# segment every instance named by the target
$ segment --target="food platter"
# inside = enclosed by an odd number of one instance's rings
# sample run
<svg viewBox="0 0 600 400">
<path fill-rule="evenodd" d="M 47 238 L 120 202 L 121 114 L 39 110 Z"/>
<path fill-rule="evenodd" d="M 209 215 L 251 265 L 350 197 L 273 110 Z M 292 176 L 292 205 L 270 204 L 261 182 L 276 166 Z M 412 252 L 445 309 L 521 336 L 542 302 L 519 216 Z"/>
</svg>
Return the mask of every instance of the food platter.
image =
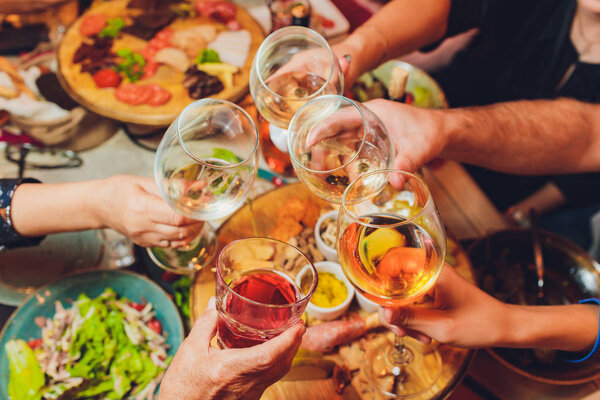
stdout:
<svg viewBox="0 0 600 400">
<path fill-rule="evenodd" d="M 468 250 L 480 285 L 485 291 L 502 301 L 515 304 L 544 305 L 558 305 L 574 303 L 582 299 L 600 296 L 600 264 L 591 258 L 585 251 L 566 239 L 549 232 L 539 231 L 545 269 L 544 273 L 545 287 L 544 302 L 540 304 L 537 298 L 537 277 L 533 261 L 531 232 L 526 229 L 511 229 L 495 233 L 476 242 Z M 489 353 L 504 366 L 521 375 L 540 382 L 558 385 L 577 385 L 600 378 L 600 363 L 594 360 L 578 363 L 570 363 L 562 359 L 557 351 L 548 350 L 490 348 Z"/>
<path fill-rule="evenodd" d="M 0 335 L 0 398 L 8 399 L 8 389 L 10 372 L 5 345 L 9 340 L 20 339 L 27 341 L 40 337 L 40 328 L 36 323 L 38 317 L 50 318 L 55 314 L 55 301 L 60 301 L 66 309 L 70 308 L 69 303 L 77 299 L 82 292 L 92 298 L 98 296 L 107 288 L 111 288 L 117 295 L 138 303 L 147 302 L 152 305 L 156 313 L 156 317 L 162 326 L 162 330 L 167 333 L 166 343 L 170 346 L 167 354 L 172 357 L 185 337 L 182 322 L 174 305 L 167 295 L 157 284 L 142 276 L 128 271 L 110 270 L 93 270 L 75 273 L 46 286 L 30 296 L 12 315 L 5 325 Z"/>
<path fill-rule="evenodd" d="M 313 232 L 314 223 L 319 215 L 331 209 L 329 204 L 317 198 L 299 183 L 279 187 L 252 200 L 252 214 L 248 206 L 243 207 L 224 222 L 218 232 L 218 238 L 220 247 L 235 239 L 256 236 L 264 236 L 287 240 L 300 230 Z M 310 374 L 306 375 L 300 370 L 306 366 L 303 360 L 297 356 L 298 362 L 289 375 L 266 391 L 263 400 L 287 399 L 330 399 L 336 397 L 334 379 Z M 473 351 L 442 345 L 436 346 L 442 357 L 444 368 L 433 389 L 417 399 L 441 399 L 448 395 L 458 383 L 466 370 L 473 356 Z M 197 273 L 192 284 L 190 305 L 192 321 L 203 313 L 209 299 L 215 292 L 214 272 L 208 268 Z M 451 239 L 449 251 L 458 272 L 469 280 L 474 281 L 470 263 L 465 252 Z M 349 385 L 344 389 L 343 398 L 364 400 L 369 399 L 377 400 L 383 398 L 365 389 L 371 385 L 365 382 L 358 383 L 358 377 L 356 385 Z M 338 349 L 324 356 L 324 360 L 329 360 L 341 365 L 346 364 Z M 364 318 L 370 317 L 353 303 L 350 310 Z M 372 337 L 369 333 L 368 340 L 390 334 L 383 329 L 378 329 Z M 309 326 L 321 322 L 309 319 Z M 300 223 L 301 227 L 294 227 L 294 223 Z M 351 344 L 339 346 L 349 348 Z M 370 314 L 371 319 L 377 315 Z"/>
<path fill-rule="evenodd" d="M 66 32 L 57 52 L 59 79 L 66 91 L 79 103 L 97 114 L 123 122 L 147 126 L 165 126 L 171 123 L 186 106 L 193 101 L 183 83 L 187 75 L 171 66 L 160 63 L 154 75 L 136 82 L 136 86 L 149 85 L 158 85 L 170 94 L 170 99 L 160 106 L 147 104 L 131 105 L 117 99 L 115 91 L 129 84 L 125 78 L 116 89 L 112 87 L 99 88 L 91 73 L 82 72 L 82 64 L 74 62 L 74 58 L 83 43 L 90 43 L 90 38 L 82 35 L 80 29 L 86 18 L 91 15 L 103 15 L 109 20 L 119 18 L 125 20 L 126 25 L 139 14 L 140 10 L 127 8 L 130 0 L 113 0 L 105 2 L 98 2 L 78 19 Z M 249 50 L 243 65 L 233 74 L 231 84 L 224 84 L 224 89 L 210 97 L 236 101 L 247 93 L 250 67 L 254 56 L 264 37 L 262 30 L 258 24 L 243 8 L 236 6 L 236 19 L 241 28 L 240 32 L 247 31 L 249 35 Z M 228 32 L 224 25 L 202 16 L 178 17 L 165 27 L 173 33 L 200 27 L 213 26 L 218 34 Z M 120 49 L 128 49 L 137 54 L 141 54 L 155 39 L 148 41 L 121 31 L 113 41 L 112 51 L 116 52 Z"/>
</svg>

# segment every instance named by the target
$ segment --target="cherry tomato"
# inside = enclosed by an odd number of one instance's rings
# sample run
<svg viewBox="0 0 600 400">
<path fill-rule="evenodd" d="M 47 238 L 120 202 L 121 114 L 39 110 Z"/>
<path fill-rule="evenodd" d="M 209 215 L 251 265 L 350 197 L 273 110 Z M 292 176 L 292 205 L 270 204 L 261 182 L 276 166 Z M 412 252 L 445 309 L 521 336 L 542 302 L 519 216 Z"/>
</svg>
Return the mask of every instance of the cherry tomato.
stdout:
<svg viewBox="0 0 600 400">
<path fill-rule="evenodd" d="M 31 340 L 26 344 L 33 350 L 34 350 L 42 346 L 43 342 L 42 338 L 37 339 Z"/>
<path fill-rule="evenodd" d="M 100 70 L 93 74 L 92 78 L 93 78 L 95 83 L 98 88 L 107 88 L 118 87 L 121 82 L 121 77 L 118 72 L 110 68 L 106 68 Z"/>
<path fill-rule="evenodd" d="M 160 322 L 155 318 L 148 322 L 148 327 L 154 331 L 159 334 L 161 334 L 162 330 L 162 326 Z"/>
<path fill-rule="evenodd" d="M 129 305 L 132 308 L 136 310 L 141 312 L 145 307 L 145 305 L 140 303 L 130 302 Z"/>
<path fill-rule="evenodd" d="M 406 95 L 406 97 L 405 104 L 409 104 L 409 105 L 413 104 L 415 99 L 413 94 L 407 92 Z"/>
</svg>

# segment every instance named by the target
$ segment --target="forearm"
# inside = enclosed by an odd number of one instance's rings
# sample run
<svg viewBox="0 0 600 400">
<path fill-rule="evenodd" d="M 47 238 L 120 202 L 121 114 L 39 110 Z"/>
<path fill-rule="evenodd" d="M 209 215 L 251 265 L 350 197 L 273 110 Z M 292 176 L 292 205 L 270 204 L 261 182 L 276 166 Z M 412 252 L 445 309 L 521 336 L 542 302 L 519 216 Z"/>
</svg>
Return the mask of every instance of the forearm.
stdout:
<svg viewBox="0 0 600 400">
<path fill-rule="evenodd" d="M 348 74 L 352 80 L 388 59 L 400 56 L 421 48 L 442 38 L 446 31 L 450 6 L 450 0 L 394 0 L 386 5 L 341 43 L 333 47 L 338 56 L 349 54 L 353 57 Z"/>
<path fill-rule="evenodd" d="M 101 228 L 102 224 L 96 203 L 100 186 L 103 181 L 92 181 L 57 184 L 22 184 L 16 190 L 11 201 L 11 220 L 16 231 L 23 236 L 40 236 L 53 233 Z"/>
<path fill-rule="evenodd" d="M 437 112 L 439 119 L 438 132 L 445 144 L 441 155 L 446 158 L 477 165 L 504 172 L 519 174 L 537 174 L 600 171 L 600 105 L 585 103 L 569 99 L 521 101 L 503 103 L 487 106 L 449 110 Z"/>
<path fill-rule="evenodd" d="M 495 345 L 506 347 L 529 348 L 548 348 L 573 352 L 589 351 L 595 342 L 598 331 L 599 316 L 598 306 L 581 304 L 564 306 L 523 306 L 507 305 L 507 315 L 503 338 Z"/>
</svg>

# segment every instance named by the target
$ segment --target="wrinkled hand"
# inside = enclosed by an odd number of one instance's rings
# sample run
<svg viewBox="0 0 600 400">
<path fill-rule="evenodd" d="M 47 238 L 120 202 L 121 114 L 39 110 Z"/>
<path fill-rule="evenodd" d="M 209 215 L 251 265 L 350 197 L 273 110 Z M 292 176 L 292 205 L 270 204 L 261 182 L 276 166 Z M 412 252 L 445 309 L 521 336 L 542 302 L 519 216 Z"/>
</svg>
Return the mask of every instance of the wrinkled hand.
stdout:
<svg viewBox="0 0 600 400">
<path fill-rule="evenodd" d="M 266 388 L 280 379 L 289 371 L 293 358 L 298 350 L 305 330 L 302 324 L 295 325 L 280 335 L 264 343 L 250 348 L 221 350 L 211 346 L 210 342 L 216 332 L 217 316 L 213 297 L 204 315 L 198 318 L 190 334 L 182 344 L 169 367 L 161 384 L 159 400 L 258 400 Z"/>
<path fill-rule="evenodd" d="M 393 309 L 388 307 L 382 311 L 382 322 L 400 336 L 408 335 L 428 344 L 432 338 L 440 342 L 460 347 L 477 348 L 488 347 L 498 343 L 498 338 L 502 337 L 507 314 L 507 306 L 484 292 L 464 279 L 456 273 L 452 267 L 445 265 L 443 270 L 433 291 L 435 302 L 435 308 L 431 309 L 417 306 L 411 306 Z"/>
<path fill-rule="evenodd" d="M 184 217 L 171 208 L 161 197 L 153 179 L 144 177 L 118 175 L 104 180 L 95 196 L 99 202 L 100 218 L 104 226 L 115 230 L 129 237 L 136 243 L 141 246 L 179 247 L 187 244 L 199 234 L 203 226 L 203 222 Z"/>
</svg>

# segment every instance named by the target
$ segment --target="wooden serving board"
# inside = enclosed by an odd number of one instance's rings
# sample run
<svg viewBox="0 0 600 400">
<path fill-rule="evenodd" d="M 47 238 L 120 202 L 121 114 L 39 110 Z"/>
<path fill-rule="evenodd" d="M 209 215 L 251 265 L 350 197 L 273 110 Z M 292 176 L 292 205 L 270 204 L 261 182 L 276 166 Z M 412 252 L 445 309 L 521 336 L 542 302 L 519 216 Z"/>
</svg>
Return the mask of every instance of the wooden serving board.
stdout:
<svg viewBox="0 0 600 400">
<path fill-rule="evenodd" d="M 321 213 L 331 208 L 329 204 L 316 197 L 299 182 L 277 188 L 253 200 L 252 205 L 253 214 L 255 219 L 253 223 L 249 206 L 247 205 L 239 210 L 223 223 L 218 232 L 219 247 L 221 248 L 232 240 L 256 236 L 267 236 L 281 223 L 276 216 L 279 210 L 295 198 L 303 202 L 310 201 L 317 205 Z M 269 387 L 263 396 L 262 400 L 327 400 L 336 399 L 353 400 L 378 399 L 378 397 L 360 396 L 350 384 L 341 395 L 336 394 L 333 379 L 290 381 L 284 380 Z M 443 368 L 440 376 L 433 388 L 422 396 L 413 398 L 418 400 L 431 399 L 443 399 L 455 388 L 464 374 L 475 352 L 440 344 L 437 348 L 442 358 Z M 215 296 L 214 268 L 207 268 L 196 274 L 191 290 L 191 318 L 193 322 L 203 313 L 210 297 Z M 474 282 L 473 270 L 465 251 L 454 241 L 456 245 L 452 254 L 455 260 L 455 269 L 469 281 Z M 325 356 L 338 362 L 338 355 L 335 353 Z M 355 303 L 352 310 L 358 310 Z M 258 232 L 254 233 L 255 225 Z"/>
<path fill-rule="evenodd" d="M 134 16 L 137 10 L 127 9 L 128 0 L 112 0 L 99 3 L 85 13 L 67 30 L 57 52 L 58 68 L 58 77 L 65 90 L 79 103 L 90 110 L 103 116 L 128 123 L 160 127 L 169 125 L 185 107 L 193 101 L 182 84 L 184 77 L 184 73 L 164 65 L 159 66 L 157 73 L 153 77 L 138 82 L 142 84 L 156 83 L 166 89 L 172 94 L 172 98 L 165 104 L 161 106 L 140 105 L 132 106 L 117 100 L 114 96 L 114 88 L 103 89 L 97 88 L 90 73 L 81 73 L 81 64 L 73 64 L 73 56 L 85 38 L 78 32 L 84 17 L 89 14 L 103 14 L 110 18 L 120 17 L 124 19 Z M 249 31 L 251 35 L 250 50 L 245 64 L 233 77 L 234 85 L 210 97 L 233 101 L 237 101 L 248 92 L 249 74 L 253 59 L 264 37 L 264 33 L 258 23 L 242 8 L 237 6 L 237 19 L 245 30 Z M 135 52 L 139 52 L 147 46 L 147 41 L 122 32 L 114 42 L 113 49 L 128 48 Z M 225 30 L 224 26 L 202 17 L 193 18 L 176 18 L 168 27 L 177 30 L 205 24 L 215 24 L 219 31 Z"/>
</svg>

